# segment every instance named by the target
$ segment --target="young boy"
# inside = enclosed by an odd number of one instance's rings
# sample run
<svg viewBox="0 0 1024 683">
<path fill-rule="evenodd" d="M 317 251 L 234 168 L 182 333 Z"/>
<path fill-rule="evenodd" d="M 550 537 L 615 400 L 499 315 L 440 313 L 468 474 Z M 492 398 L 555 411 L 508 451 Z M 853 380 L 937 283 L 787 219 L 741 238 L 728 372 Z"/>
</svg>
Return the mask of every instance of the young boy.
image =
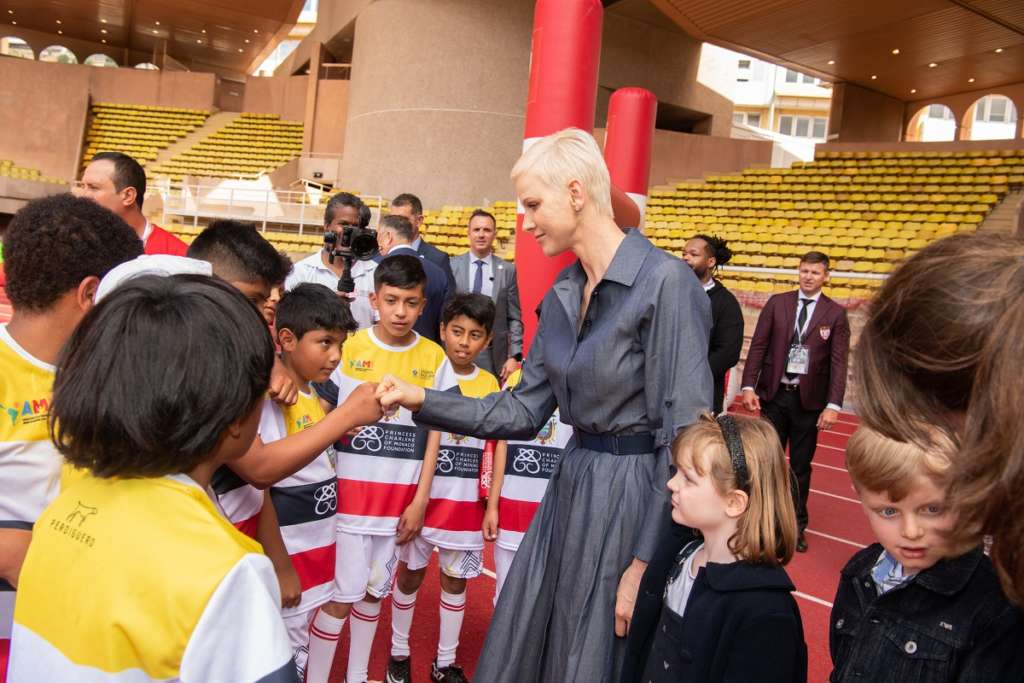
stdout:
<svg viewBox="0 0 1024 683">
<path fill-rule="evenodd" d="M 494 600 L 496 604 L 514 557 L 545 492 L 549 480 L 573 432 L 571 427 L 560 422 L 557 408 L 544 426 L 532 440 L 499 442 L 495 450 L 492 479 L 483 526 L 483 535 L 489 541 L 495 541 L 496 588 Z M 521 370 L 516 370 L 509 377 L 504 389 L 510 390 L 517 386 L 521 378 Z"/>
<path fill-rule="evenodd" d="M 4 237 L 6 290 L 14 311 L 10 323 L 0 326 L 0 492 L 0 604 L 0 682 L 4 679 L 14 612 L 15 589 L 33 526 L 41 512 L 57 493 L 61 460 L 48 436 L 47 425 L 56 358 L 76 325 L 91 306 L 100 279 L 115 266 L 142 254 L 142 245 L 134 231 L 112 213 L 90 201 L 64 194 L 30 202 L 15 215 Z"/>
<path fill-rule="evenodd" d="M 858 552 L 844 567 L 831 615 L 830 647 L 834 668 L 831 681 L 1007 681 L 1024 681 L 1024 619 L 1003 595 L 992 565 L 981 548 L 952 548 L 944 535 L 957 521 L 946 501 L 952 457 L 964 457 L 948 439 L 935 430 L 930 447 L 893 441 L 863 426 L 850 438 L 845 455 L 848 469 L 878 543 Z"/>
<path fill-rule="evenodd" d="M 412 680 L 409 638 L 417 594 L 434 549 L 438 548 L 440 561 L 440 634 L 436 658 L 431 667 L 431 680 L 446 683 L 462 683 L 468 680 L 455 662 L 465 608 L 467 580 L 479 576 L 482 563 L 483 538 L 480 532 L 484 509 L 480 500 L 478 480 L 485 440 L 443 432 L 431 432 L 427 451 L 438 454 L 423 529 L 420 535 L 400 547 L 397 581 L 392 594 L 392 644 L 387 676 L 388 683 L 408 683 Z M 495 311 L 491 297 L 478 294 L 460 294 L 449 301 L 443 310 L 440 335 L 454 375 L 444 388 L 472 397 L 482 397 L 501 389 L 493 375 L 475 365 L 475 359 L 490 343 Z"/>
<path fill-rule="evenodd" d="M 347 683 L 362 683 L 367 680 L 368 661 L 380 613 L 380 600 L 390 591 L 396 565 L 396 544 L 408 543 L 421 529 L 437 457 L 426 453 L 426 431 L 415 426 L 410 411 L 400 410 L 363 429 L 343 443 L 338 453 L 337 563 L 334 600 L 342 604 L 325 606 L 316 615 L 311 632 L 307 677 L 309 683 L 326 682 L 342 626 L 351 612 Z M 375 290 L 370 302 L 379 315 L 378 323 L 353 335 L 344 345 L 341 363 L 330 378 L 343 400 L 362 382 L 373 382 L 390 373 L 427 389 L 446 386 L 444 377 L 450 375 L 443 349 L 412 330 L 424 306 L 425 271 L 417 256 L 402 254 L 384 258 L 374 272 Z"/>
<path fill-rule="evenodd" d="M 125 283 L 90 311 L 68 342 L 53 389 L 54 443 L 70 464 L 91 472 L 57 497 L 38 519 L 22 572 L 12 643 L 11 681 L 160 680 L 296 681 L 279 603 L 280 597 L 272 568 L 259 545 L 234 529 L 217 511 L 207 490 L 213 470 L 243 454 L 255 436 L 274 353 L 262 319 L 237 291 L 212 277 L 181 275 L 168 277 L 142 276 Z"/>
<path fill-rule="evenodd" d="M 335 564 L 337 491 L 334 450 L 329 446 L 310 463 L 270 487 L 269 492 L 274 519 L 280 526 L 280 531 L 269 530 L 266 535 L 274 543 L 283 538 L 286 566 L 278 568 L 279 581 L 284 574 L 289 579 L 281 583 L 301 587 L 301 599 L 285 606 L 284 617 L 294 651 L 300 680 L 304 675 L 309 639 L 309 629 L 315 609 L 332 600 Z M 264 401 L 258 436 L 250 451 L 259 451 L 266 444 L 282 441 L 285 446 L 293 436 L 323 421 L 326 416 L 309 382 L 325 382 L 339 363 L 345 336 L 356 331 L 357 326 L 347 307 L 332 291 L 321 285 L 301 284 L 282 297 L 276 310 L 276 340 L 283 366 L 300 390 L 295 405 L 281 407 L 269 399 Z"/>
</svg>

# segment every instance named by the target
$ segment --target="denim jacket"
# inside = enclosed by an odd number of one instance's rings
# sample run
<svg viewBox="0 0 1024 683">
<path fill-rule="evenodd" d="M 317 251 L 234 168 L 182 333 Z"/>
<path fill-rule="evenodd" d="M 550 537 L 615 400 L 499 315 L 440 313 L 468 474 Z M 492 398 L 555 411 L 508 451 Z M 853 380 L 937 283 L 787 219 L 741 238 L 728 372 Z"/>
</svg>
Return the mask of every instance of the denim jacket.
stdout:
<svg viewBox="0 0 1024 683">
<path fill-rule="evenodd" d="M 979 548 L 958 557 L 943 560 L 907 582 L 879 596 L 871 572 L 883 548 L 877 543 L 855 554 L 841 572 L 841 578 L 831 615 L 830 648 L 834 668 L 830 682 L 867 681 L 873 683 L 966 682 L 1024 682 L 1024 616 L 1004 597 L 991 562 Z"/>
</svg>

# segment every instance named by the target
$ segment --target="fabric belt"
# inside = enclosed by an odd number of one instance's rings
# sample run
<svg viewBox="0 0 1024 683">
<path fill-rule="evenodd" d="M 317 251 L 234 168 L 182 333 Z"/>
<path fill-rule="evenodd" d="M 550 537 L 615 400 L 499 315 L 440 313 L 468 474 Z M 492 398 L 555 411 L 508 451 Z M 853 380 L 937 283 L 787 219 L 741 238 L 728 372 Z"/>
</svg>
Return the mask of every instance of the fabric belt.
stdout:
<svg viewBox="0 0 1024 683">
<path fill-rule="evenodd" d="M 578 445 L 589 450 L 610 453 L 616 455 L 636 455 L 653 453 L 655 448 L 655 440 L 654 435 L 649 433 L 631 434 L 592 434 L 576 429 L 575 434 Z"/>
</svg>

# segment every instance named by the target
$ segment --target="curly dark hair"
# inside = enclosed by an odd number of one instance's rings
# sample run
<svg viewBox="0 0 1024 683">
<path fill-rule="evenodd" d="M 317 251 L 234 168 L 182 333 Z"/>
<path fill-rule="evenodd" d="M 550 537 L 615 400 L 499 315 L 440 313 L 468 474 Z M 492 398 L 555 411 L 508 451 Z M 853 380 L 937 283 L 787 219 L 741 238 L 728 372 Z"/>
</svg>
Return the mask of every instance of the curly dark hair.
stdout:
<svg viewBox="0 0 1024 683">
<path fill-rule="evenodd" d="M 4 237 L 4 267 L 7 278 L 6 292 L 15 309 L 40 313 L 50 308 L 61 296 L 78 287 L 83 280 L 91 276 L 101 278 L 114 267 L 143 254 L 143 245 L 138 235 L 118 216 L 88 199 L 74 197 L 70 194 L 61 194 L 31 201 L 14 216 Z"/>
<path fill-rule="evenodd" d="M 89 311 L 70 338 L 59 359 L 54 383 L 49 426 L 53 443 L 72 465 L 90 470 L 97 477 L 156 477 L 191 471 L 214 453 L 224 431 L 230 424 L 246 417 L 264 397 L 274 359 L 274 349 L 265 320 L 238 290 L 216 278 L 198 275 L 145 276 L 130 279 Z"/>
<path fill-rule="evenodd" d="M 714 257 L 716 261 L 715 270 L 720 267 L 728 263 L 732 256 L 732 252 L 724 239 L 706 234 L 697 234 L 690 239 L 699 239 L 704 241 L 706 245 L 706 255 L 710 257 Z"/>
</svg>

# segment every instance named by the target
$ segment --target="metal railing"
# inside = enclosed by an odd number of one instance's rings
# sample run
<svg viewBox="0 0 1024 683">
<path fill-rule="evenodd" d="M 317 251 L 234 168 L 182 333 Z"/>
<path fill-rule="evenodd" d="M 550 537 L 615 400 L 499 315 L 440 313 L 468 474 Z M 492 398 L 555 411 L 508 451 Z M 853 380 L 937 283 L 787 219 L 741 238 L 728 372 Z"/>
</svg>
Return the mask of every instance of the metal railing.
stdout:
<svg viewBox="0 0 1024 683">
<path fill-rule="evenodd" d="M 238 185 L 228 181 L 220 183 L 177 182 L 162 181 L 150 186 L 147 196 L 159 196 L 162 203 L 161 222 L 189 224 L 195 227 L 216 219 L 234 219 L 256 223 L 265 232 L 268 224 L 295 229 L 300 235 L 311 229 L 318 233 L 322 230 L 325 206 L 333 191 L 311 183 L 300 190 L 286 190 Z M 365 196 L 361 199 L 372 209 L 371 225 L 376 226 L 384 206 L 384 198 L 376 196 Z"/>
</svg>

